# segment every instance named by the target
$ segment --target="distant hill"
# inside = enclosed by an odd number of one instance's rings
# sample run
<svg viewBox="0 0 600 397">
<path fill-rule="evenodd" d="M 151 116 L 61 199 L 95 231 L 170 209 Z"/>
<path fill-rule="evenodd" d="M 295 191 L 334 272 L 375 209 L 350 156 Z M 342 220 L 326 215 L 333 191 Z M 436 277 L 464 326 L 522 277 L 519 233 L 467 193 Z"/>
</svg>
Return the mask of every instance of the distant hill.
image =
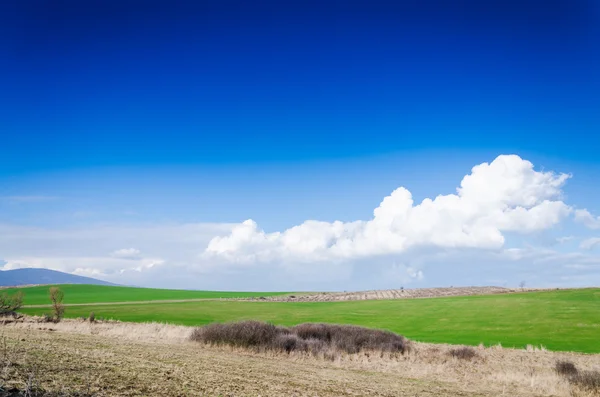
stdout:
<svg viewBox="0 0 600 397">
<path fill-rule="evenodd" d="M 49 284 L 83 284 L 106 285 L 117 285 L 111 283 L 87 277 L 79 276 L 53 270 L 37 268 L 24 268 L 22 269 L 0 271 L 0 287 L 26 285 Z"/>
</svg>

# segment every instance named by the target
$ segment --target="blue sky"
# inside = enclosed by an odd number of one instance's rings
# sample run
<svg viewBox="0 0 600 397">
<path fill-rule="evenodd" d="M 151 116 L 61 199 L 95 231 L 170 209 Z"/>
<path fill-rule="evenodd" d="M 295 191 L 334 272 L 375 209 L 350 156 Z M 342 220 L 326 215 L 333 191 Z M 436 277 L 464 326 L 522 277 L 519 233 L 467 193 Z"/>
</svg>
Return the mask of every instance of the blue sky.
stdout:
<svg viewBox="0 0 600 397">
<path fill-rule="evenodd" d="M 352 289 L 385 288 L 401 283 L 423 286 L 467 283 L 517 285 L 523 278 L 538 286 L 598 283 L 600 244 L 596 246 L 600 165 L 597 154 L 600 143 L 600 7 L 596 1 L 480 1 L 371 2 L 279 2 L 27 1 L 0 5 L 0 129 L 0 236 L 0 263 L 5 269 L 26 266 L 48 267 L 129 284 L 192 288 L 237 289 Z M 374 208 L 401 186 L 411 191 L 415 207 L 424 199 L 453 194 L 474 166 L 493 161 L 502 154 L 516 154 L 521 161 L 498 161 L 495 167 L 516 167 L 495 184 L 516 183 L 525 191 L 534 183 L 555 183 L 544 173 L 570 174 L 557 191 L 535 190 L 535 201 L 515 196 L 511 189 L 499 192 L 494 209 L 465 199 L 464 208 L 442 208 L 434 229 L 462 230 L 468 235 L 441 242 L 432 231 L 417 241 L 399 223 L 417 230 L 426 220 L 411 220 L 394 212 L 390 230 L 377 228 L 376 237 L 367 237 Z M 521 224 L 521 231 L 504 219 L 488 220 L 490 211 L 532 210 L 546 200 L 563 203 L 569 209 L 545 214 L 549 223 Z M 498 229 L 504 240 L 498 246 L 482 227 L 482 223 Z M 292 247 L 287 229 L 311 231 Z M 211 250 L 213 238 L 230 236 L 227 247 Z M 305 225 L 308 219 L 328 222 L 316 231 Z M 323 240 L 306 249 L 308 240 L 322 232 Z M 248 218 L 257 223 L 256 229 L 239 226 Z M 465 209 L 479 207 L 477 222 Z M 391 229 L 391 248 L 382 244 Z M 245 230 L 244 239 L 235 239 L 237 230 Z M 351 244 L 343 253 L 333 247 Z M 483 180 L 500 176 L 492 170 Z M 332 221 L 344 222 L 339 232 Z M 355 230 L 353 221 L 367 222 Z"/>
</svg>

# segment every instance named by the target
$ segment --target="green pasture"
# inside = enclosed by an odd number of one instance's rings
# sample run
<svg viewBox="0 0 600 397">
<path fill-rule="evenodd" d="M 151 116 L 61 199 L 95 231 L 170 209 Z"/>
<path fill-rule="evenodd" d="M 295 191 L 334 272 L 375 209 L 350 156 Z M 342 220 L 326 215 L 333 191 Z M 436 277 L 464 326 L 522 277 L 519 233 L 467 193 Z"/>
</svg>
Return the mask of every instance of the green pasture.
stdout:
<svg viewBox="0 0 600 397">
<path fill-rule="evenodd" d="M 175 290 L 112 286 L 67 284 L 58 286 L 65 292 L 64 304 L 74 304 L 104 302 L 131 302 L 167 300 L 235 298 L 269 296 L 278 295 L 284 295 L 289 293 L 283 292 L 238 292 Z M 17 291 L 24 291 L 24 305 L 40 305 L 49 304 L 49 286 L 36 286 L 34 287 L 2 289 L 0 293 L 7 292 L 11 294 Z"/>
<path fill-rule="evenodd" d="M 600 289 L 578 289 L 510 294 L 421 299 L 306 303 L 272 302 L 212 301 L 113 305 L 81 306 L 67 307 L 66 317 L 86 316 L 92 311 L 98 316 L 126 321 L 142 322 L 153 321 L 189 325 L 194 325 L 250 319 L 267 321 L 282 325 L 291 325 L 304 322 L 322 322 L 352 324 L 391 330 L 418 341 L 477 345 L 481 342 L 487 345 L 500 343 L 504 346 L 522 348 L 528 344 L 544 346 L 550 350 L 573 351 L 592 353 L 600 353 Z M 41 314 L 49 310 L 45 308 L 26 308 L 21 311 L 27 314 Z M 69 289 L 65 287 L 65 301 L 70 301 Z M 107 298 L 99 292 L 97 302 Z M 114 301 L 123 301 L 127 292 Z M 139 300 L 150 300 L 146 297 Z"/>
</svg>

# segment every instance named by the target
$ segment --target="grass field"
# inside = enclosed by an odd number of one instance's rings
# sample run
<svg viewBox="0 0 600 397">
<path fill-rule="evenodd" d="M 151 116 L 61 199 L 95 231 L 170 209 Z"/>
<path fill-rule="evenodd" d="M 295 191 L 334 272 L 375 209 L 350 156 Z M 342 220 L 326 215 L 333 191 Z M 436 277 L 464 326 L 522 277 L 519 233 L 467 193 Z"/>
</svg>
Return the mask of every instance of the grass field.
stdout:
<svg viewBox="0 0 600 397">
<path fill-rule="evenodd" d="M 324 322 L 353 324 L 390 330 L 404 335 L 413 340 L 437 343 L 478 344 L 482 342 L 487 345 L 500 343 L 504 346 L 523 348 L 528 344 L 543 345 L 551 350 L 600 353 L 600 289 L 570 290 L 443 298 L 301 303 L 273 302 L 198 301 L 194 302 L 83 306 L 67 307 L 66 317 L 86 316 L 92 311 L 98 316 L 133 322 L 153 321 L 187 325 L 197 325 L 246 319 L 264 320 L 283 325 L 292 325 L 304 322 Z M 45 308 L 26 308 L 21 311 L 27 314 L 41 314 L 49 310 Z M 69 301 L 69 289 L 65 288 L 65 301 Z M 114 301 L 124 301 L 123 296 Z"/>
<path fill-rule="evenodd" d="M 172 290 L 164 289 L 140 288 L 115 286 L 83 285 L 68 284 L 59 286 L 65 293 L 64 304 L 74 304 L 104 302 L 131 302 L 165 300 L 199 299 L 222 298 L 237 298 L 282 295 L 289 293 L 284 292 L 239 292 Z M 8 289 L 0 290 L 0 292 L 7 292 L 11 294 L 19 290 L 25 292 L 24 305 L 38 305 L 49 304 L 48 290 L 50 286 L 36 286 L 16 289 Z"/>
</svg>

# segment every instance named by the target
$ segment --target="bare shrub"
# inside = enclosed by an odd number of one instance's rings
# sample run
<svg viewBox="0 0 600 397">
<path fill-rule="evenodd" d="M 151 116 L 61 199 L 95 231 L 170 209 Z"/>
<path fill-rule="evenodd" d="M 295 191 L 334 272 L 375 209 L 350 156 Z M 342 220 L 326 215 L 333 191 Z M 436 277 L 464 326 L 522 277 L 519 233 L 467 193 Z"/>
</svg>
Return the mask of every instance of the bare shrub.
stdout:
<svg viewBox="0 0 600 397">
<path fill-rule="evenodd" d="M 327 342 L 330 342 L 332 338 L 331 333 L 333 326 L 328 324 L 310 323 L 304 323 L 291 328 L 291 331 L 303 339 L 315 339 Z"/>
<path fill-rule="evenodd" d="M 279 333 L 272 342 L 273 350 L 281 350 L 290 353 L 294 351 L 308 351 L 308 345 L 305 340 L 294 334 L 285 333 Z"/>
<path fill-rule="evenodd" d="M 474 348 L 466 346 L 452 349 L 447 353 L 451 356 L 458 359 L 463 360 L 469 361 L 473 359 L 477 356 L 477 354 Z"/>
<path fill-rule="evenodd" d="M 403 353 L 405 350 L 405 338 L 397 334 L 387 331 L 366 328 L 362 327 L 344 325 L 346 326 L 337 326 L 333 335 L 334 346 L 349 353 L 358 352 L 362 350 L 373 350 L 385 352 L 399 352 Z"/>
<path fill-rule="evenodd" d="M 577 389 L 583 390 L 587 392 L 597 393 L 600 392 L 600 371 L 579 371 L 575 365 L 575 364 L 569 361 L 561 360 L 563 361 L 557 361 L 555 365 L 555 370 L 558 374 L 563 376 Z"/>
<path fill-rule="evenodd" d="M 600 392 L 600 371 L 578 371 L 577 373 L 569 377 L 569 381 L 576 386 L 581 389 L 591 392 Z"/>
<path fill-rule="evenodd" d="M 23 301 L 23 296 L 24 296 L 22 291 L 18 291 L 17 293 L 10 295 L 6 292 L 0 294 L 0 316 L 4 316 L 9 315 L 15 316 L 17 311 L 22 307 Z"/>
<path fill-rule="evenodd" d="M 572 376 L 577 374 L 578 372 L 577 368 L 573 362 L 562 360 L 561 361 L 557 361 L 555 365 L 555 370 L 559 375 L 566 376 Z"/>
<path fill-rule="evenodd" d="M 219 323 L 211 324 L 194 330 L 191 336 L 191 340 L 204 342 L 217 345 L 224 344 L 241 347 L 257 347 L 266 346 L 270 344 L 280 332 L 277 327 L 271 324 L 255 321 L 241 321 L 243 322 L 221 324 Z"/>
<path fill-rule="evenodd" d="M 190 338 L 192 340 L 212 344 L 222 344 L 259 350 L 272 350 L 290 353 L 294 351 L 308 352 L 314 354 L 337 352 L 343 352 L 351 354 L 369 350 L 385 352 L 397 352 L 404 353 L 407 347 L 407 340 L 402 336 L 386 331 L 348 325 L 317 324 L 307 323 L 288 328 L 255 321 L 245 321 L 236 323 L 212 324 L 195 329 Z"/>
<path fill-rule="evenodd" d="M 88 317 L 90 323 L 95 322 L 95 314 L 92 310 L 92 312 L 90 312 L 89 319 Z"/>
<path fill-rule="evenodd" d="M 59 322 L 63 318 L 65 309 L 63 303 L 64 296 L 64 292 L 57 287 L 50 287 L 49 292 L 50 299 L 52 303 L 52 307 L 53 317 L 54 322 Z"/>
</svg>

